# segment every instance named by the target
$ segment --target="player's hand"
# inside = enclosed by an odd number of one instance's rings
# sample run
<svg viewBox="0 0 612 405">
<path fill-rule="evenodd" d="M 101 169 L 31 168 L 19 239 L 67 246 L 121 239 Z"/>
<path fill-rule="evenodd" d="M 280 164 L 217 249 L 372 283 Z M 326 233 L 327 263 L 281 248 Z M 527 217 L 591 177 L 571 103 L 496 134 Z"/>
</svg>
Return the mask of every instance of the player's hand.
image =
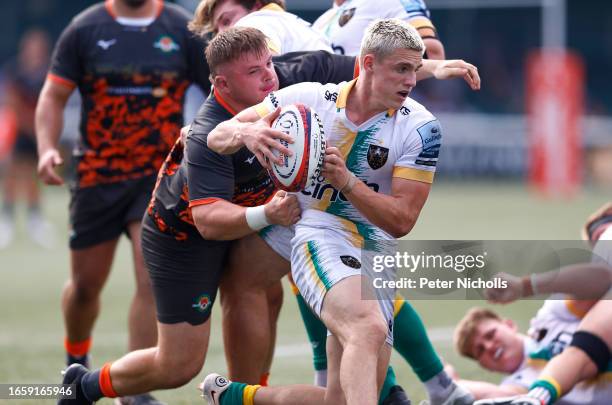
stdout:
<svg viewBox="0 0 612 405">
<path fill-rule="evenodd" d="M 268 220 L 272 224 L 276 224 L 286 226 L 292 225 L 299 221 L 301 214 L 301 210 L 296 196 L 280 189 L 269 202 L 264 206 L 264 211 Z"/>
<path fill-rule="evenodd" d="M 268 169 L 270 168 L 270 161 L 282 164 L 283 160 L 281 154 L 291 156 L 292 152 L 278 141 L 281 140 L 291 143 L 295 142 L 289 134 L 271 128 L 272 122 L 280 115 L 280 108 L 278 108 L 255 122 L 245 125 L 240 135 L 244 144 L 256 157 L 262 166 Z M 274 150 L 278 151 L 279 157 L 274 155 Z"/>
<path fill-rule="evenodd" d="M 480 90 L 481 81 L 477 67 L 462 60 L 447 60 L 441 62 L 434 70 L 433 74 L 436 79 L 442 80 L 454 78 L 462 78 L 465 80 L 472 90 Z"/>
<path fill-rule="evenodd" d="M 59 151 L 56 149 L 49 149 L 41 154 L 38 163 L 37 171 L 40 178 L 45 184 L 52 185 L 63 185 L 64 183 L 63 179 L 56 173 L 55 168 L 57 166 L 63 164 L 63 160 L 60 155 Z"/>
<path fill-rule="evenodd" d="M 327 147 L 325 151 L 325 156 L 322 171 L 321 173 L 331 185 L 339 191 L 347 185 L 349 179 L 352 174 L 347 168 L 343 157 L 339 150 L 335 147 Z"/>
<path fill-rule="evenodd" d="M 183 148 L 186 144 L 187 139 L 189 132 L 189 130 L 190 126 L 188 125 L 183 127 L 182 127 L 180 131 L 180 140 L 183 146 Z"/>
<path fill-rule="evenodd" d="M 484 294 L 487 300 L 493 303 L 501 303 L 503 304 L 515 301 L 523 296 L 523 284 L 521 278 L 505 273 L 499 273 L 494 276 L 494 278 L 498 278 L 507 282 L 507 288 L 492 288 L 484 290 Z"/>
</svg>

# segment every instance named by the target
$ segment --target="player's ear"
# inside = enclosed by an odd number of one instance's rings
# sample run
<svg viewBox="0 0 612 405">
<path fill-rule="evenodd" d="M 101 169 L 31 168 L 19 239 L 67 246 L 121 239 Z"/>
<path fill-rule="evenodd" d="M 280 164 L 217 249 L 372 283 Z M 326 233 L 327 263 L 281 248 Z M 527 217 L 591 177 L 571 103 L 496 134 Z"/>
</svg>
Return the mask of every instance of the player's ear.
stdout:
<svg viewBox="0 0 612 405">
<path fill-rule="evenodd" d="M 213 83 L 214 87 L 220 91 L 226 90 L 228 86 L 228 82 L 225 76 L 221 75 L 216 75 L 213 80 Z"/>
<path fill-rule="evenodd" d="M 506 318 L 504 320 L 503 318 L 503 323 L 507 325 L 509 327 L 514 331 L 516 331 L 518 330 L 518 326 L 517 325 L 513 320 Z"/>
<path fill-rule="evenodd" d="M 374 55 L 372 54 L 365 54 L 367 55 L 363 56 L 363 63 L 362 61 L 363 68 L 364 70 L 369 71 L 371 72 L 374 64 Z"/>
</svg>

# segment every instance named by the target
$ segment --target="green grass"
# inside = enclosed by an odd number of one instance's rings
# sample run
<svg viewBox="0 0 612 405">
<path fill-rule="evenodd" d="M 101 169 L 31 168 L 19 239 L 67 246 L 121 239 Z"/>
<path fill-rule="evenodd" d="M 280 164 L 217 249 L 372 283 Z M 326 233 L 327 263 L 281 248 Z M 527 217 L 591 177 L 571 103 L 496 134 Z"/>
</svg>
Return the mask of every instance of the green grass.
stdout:
<svg viewBox="0 0 612 405">
<path fill-rule="evenodd" d="M 61 233 L 57 248 L 49 251 L 40 249 L 29 242 L 22 230 L 9 248 L 0 252 L 0 383 L 57 383 L 60 379 L 59 371 L 63 365 L 63 328 L 60 310 L 60 291 L 68 276 L 69 262 L 66 239 L 68 195 L 65 189 L 45 189 L 46 212 Z M 554 201 L 534 197 L 517 185 L 480 184 L 476 185 L 438 183 L 434 188 L 419 221 L 410 237 L 416 239 L 576 239 L 585 216 L 611 197 L 602 190 L 588 190 L 574 200 Z M 116 256 L 112 274 L 103 294 L 103 309 L 94 333 L 93 360 L 96 367 L 125 353 L 127 339 L 126 330 L 128 301 L 133 290 L 133 280 L 128 242 L 123 240 Z M 311 358 L 303 348 L 307 341 L 293 298 L 287 289 L 279 326 L 278 344 L 283 353 L 274 360 L 271 380 L 273 384 L 312 382 Z M 434 332 L 432 336 L 435 345 L 444 359 L 454 364 L 462 377 L 496 381 L 499 377 L 479 370 L 474 364 L 458 358 L 451 346 L 450 331 L 468 307 L 482 303 L 474 301 L 418 301 L 414 303 L 427 325 Z M 225 372 L 225 366 L 220 335 L 219 312 L 214 310 L 211 342 L 206 363 L 200 376 L 189 385 L 180 389 L 158 393 L 159 397 L 171 404 L 199 403 L 195 382 L 210 371 Z M 397 355 L 391 359 L 400 381 L 416 403 L 426 395 L 407 366 Z M 536 300 L 498 308 L 503 315 L 516 319 L 523 331 L 540 303 Z M 20 401 L 5 401 L 0 403 L 15 405 Z M 106 399 L 102 404 L 112 403 Z M 29 404 L 37 401 L 22 401 Z"/>
</svg>

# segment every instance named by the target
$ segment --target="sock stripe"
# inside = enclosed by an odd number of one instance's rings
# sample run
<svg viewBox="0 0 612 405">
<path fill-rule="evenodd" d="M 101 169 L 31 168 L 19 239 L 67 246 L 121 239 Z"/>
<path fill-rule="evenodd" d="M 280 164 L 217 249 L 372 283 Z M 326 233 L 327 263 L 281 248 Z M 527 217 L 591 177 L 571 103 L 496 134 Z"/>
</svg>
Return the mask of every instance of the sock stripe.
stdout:
<svg viewBox="0 0 612 405">
<path fill-rule="evenodd" d="M 556 398 L 557 398 L 561 397 L 562 391 L 560 384 L 553 377 L 547 376 L 542 378 L 540 378 L 544 381 L 549 383 L 554 389 Z"/>
<path fill-rule="evenodd" d="M 264 373 L 260 376 L 259 385 L 264 386 L 268 386 L 268 382 L 270 374 L 269 372 L 265 373 Z"/>
<path fill-rule="evenodd" d="M 101 391 L 105 397 L 112 398 L 118 397 L 118 395 L 112 386 L 111 376 L 110 373 L 111 363 L 106 363 L 100 371 L 99 382 L 100 387 Z"/>
<path fill-rule="evenodd" d="M 258 385 L 248 385 L 244 388 L 243 395 L 243 405 L 254 405 L 254 398 L 257 391 L 262 386 Z"/>
<path fill-rule="evenodd" d="M 85 340 L 78 342 L 72 342 L 66 337 L 64 340 L 64 346 L 66 351 L 69 355 L 78 357 L 85 356 L 89 351 L 91 347 L 92 342 L 92 338 L 90 337 Z"/>
</svg>

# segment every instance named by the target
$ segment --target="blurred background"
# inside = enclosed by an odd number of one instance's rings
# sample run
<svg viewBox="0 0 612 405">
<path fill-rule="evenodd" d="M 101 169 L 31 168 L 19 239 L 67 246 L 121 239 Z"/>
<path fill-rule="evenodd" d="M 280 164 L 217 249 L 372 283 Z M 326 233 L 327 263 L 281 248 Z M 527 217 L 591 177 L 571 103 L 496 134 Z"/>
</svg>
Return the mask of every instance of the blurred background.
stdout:
<svg viewBox="0 0 612 405">
<path fill-rule="evenodd" d="M 590 212 L 612 199 L 612 45 L 612 1 L 601 0 L 426 0 L 448 59 L 462 58 L 478 66 L 482 81 L 482 90 L 473 93 L 462 81 L 420 82 L 413 96 L 438 116 L 444 129 L 444 140 L 436 183 L 410 239 L 578 239 L 580 227 Z M 15 207 L 17 220 L 9 238 L 0 221 L 0 383 L 59 382 L 59 371 L 63 365 L 63 336 L 59 296 L 69 271 L 68 248 L 68 188 L 37 187 L 31 161 L 20 167 L 14 165 L 15 119 L 30 113 L 27 106 L 16 112 L 7 79 L 26 38 L 36 36 L 28 57 L 33 71 L 45 65 L 48 51 L 73 16 L 96 1 L 86 0 L 3 0 L 0 4 L 0 159 L 1 197 L 7 197 L 6 184 L 20 176 L 30 184 Z M 97 366 L 125 352 L 128 301 L 133 290 L 132 267 L 128 243 L 123 242 L 115 259 L 113 272 L 105 290 L 103 309 L 94 334 L 93 364 Z M 278 345 L 271 383 L 311 382 L 310 350 L 293 300 L 287 292 L 279 329 Z M 414 304 L 423 316 L 435 344 L 447 361 L 455 364 L 461 377 L 499 381 L 499 376 L 484 372 L 453 353 L 451 338 L 453 327 L 466 309 L 482 302 L 420 301 Z M 65 113 L 65 128 L 62 140 L 65 161 L 64 177 L 71 177 L 70 152 L 77 137 L 79 101 L 75 93 Z M 225 370 L 219 324 L 219 312 L 215 310 L 212 340 L 204 373 Z M 311 22 L 331 5 L 331 0 L 286 0 L 288 10 Z M 503 315 L 515 318 L 524 331 L 540 302 L 530 301 L 499 309 Z M 417 401 L 425 395 L 406 365 L 395 356 L 393 362 L 402 383 Z M 169 403 L 196 403 L 198 399 L 194 385 L 159 395 Z M 185 120 L 189 122 L 202 99 L 195 90 L 189 94 Z M 30 210 L 39 193 L 40 223 L 36 223 Z M 198 0 L 174 1 L 193 11 Z M 544 45 L 552 51 L 540 52 Z"/>
</svg>

